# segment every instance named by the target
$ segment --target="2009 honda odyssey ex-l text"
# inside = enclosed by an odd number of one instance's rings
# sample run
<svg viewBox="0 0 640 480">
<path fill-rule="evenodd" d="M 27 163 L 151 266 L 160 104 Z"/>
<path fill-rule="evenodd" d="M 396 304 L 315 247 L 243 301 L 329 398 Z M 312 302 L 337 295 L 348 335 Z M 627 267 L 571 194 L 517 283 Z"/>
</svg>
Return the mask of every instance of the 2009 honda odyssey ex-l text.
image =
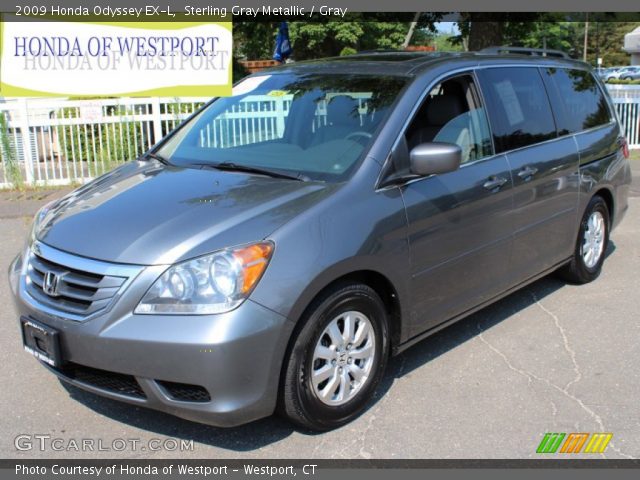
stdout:
<svg viewBox="0 0 640 480">
<path fill-rule="evenodd" d="M 209 102 L 141 158 L 124 165 L 48 205 L 38 212 L 24 252 L 11 265 L 10 272 L 25 348 L 63 380 L 98 394 L 213 425 L 233 426 L 272 414 L 277 409 L 299 425 L 321 431 L 349 422 L 362 411 L 383 374 L 389 357 L 436 331 L 554 270 L 570 281 L 584 284 L 596 278 L 601 270 L 610 233 L 626 212 L 630 171 L 627 146 L 607 92 L 585 64 L 566 59 L 527 55 L 373 53 L 287 65 L 248 77 L 235 86 L 233 96 Z"/>
</svg>

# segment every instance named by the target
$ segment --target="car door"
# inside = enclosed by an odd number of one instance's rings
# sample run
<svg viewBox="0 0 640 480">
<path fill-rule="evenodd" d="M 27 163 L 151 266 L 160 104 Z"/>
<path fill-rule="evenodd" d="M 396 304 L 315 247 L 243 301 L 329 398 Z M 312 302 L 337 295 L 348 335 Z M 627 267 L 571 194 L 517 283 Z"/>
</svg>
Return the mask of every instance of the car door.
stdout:
<svg viewBox="0 0 640 480">
<path fill-rule="evenodd" d="M 411 255 L 411 291 L 412 295 L 411 334 L 416 335 L 472 308 L 505 290 L 513 231 L 512 210 L 512 184 L 508 163 L 504 155 L 494 155 L 487 118 L 472 75 L 466 74 L 449 79 L 433 88 L 412 122 L 402 143 L 406 142 L 407 152 L 418 144 L 439 141 L 459 144 L 463 151 L 463 162 L 458 170 L 443 174 L 433 175 L 407 183 L 401 190 L 406 209 L 408 222 L 408 237 Z"/>
<path fill-rule="evenodd" d="M 578 151 L 574 140 L 570 135 L 559 136 L 544 80 L 539 69 L 533 67 L 489 68 L 479 73 L 481 86 L 491 105 L 489 117 L 497 150 L 505 154 L 512 170 L 515 229 L 511 263 L 512 284 L 518 284 L 556 265 L 567 258 L 573 249 L 578 199 Z"/>
</svg>

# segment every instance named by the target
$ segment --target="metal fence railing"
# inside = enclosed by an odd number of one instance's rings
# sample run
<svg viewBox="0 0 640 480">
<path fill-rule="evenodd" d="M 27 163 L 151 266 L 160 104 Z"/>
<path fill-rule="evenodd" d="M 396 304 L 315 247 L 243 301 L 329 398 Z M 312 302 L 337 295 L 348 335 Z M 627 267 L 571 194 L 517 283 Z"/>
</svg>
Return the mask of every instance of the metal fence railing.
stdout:
<svg viewBox="0 0 640 480">
<path fill-rule="evenodd" d="M 169 132 L 208 99 L 198 97 L 180 98 L 165 98 L 152 97 L 128 99 L 75 100 L 53 99 L 21 99 L 5 100 L 0 104 L 0 188 L 8 188 L 20 182 L 32 186 L 61 185 L 85 182 L 106 172 L 125 161 L 136 158 Z M 286 95 L 281 97 L 254 98 L 238 105 L 218 118 L 201 133 L 201 142 L 209 146 L 224 147 L 256 142 L 256 134 L 265 140 L 281 137 L 291 98 Z M 631 148 L 640 148 L 640 87 L 608 85 L 611 95 Z M 326 105 L 319 102 L 313 129 L 326 123 Z M 361 117 L 366 113 L 366 95 L 354 94 L 358 98 Z"/>
<path fill-rule="evenodd" d="M 614 102 L 621 123 L 624 129 L 630 148 L 635 149 L 640 149 L 640 85 L 608 85 L 607 87 Z"/>
</svg>

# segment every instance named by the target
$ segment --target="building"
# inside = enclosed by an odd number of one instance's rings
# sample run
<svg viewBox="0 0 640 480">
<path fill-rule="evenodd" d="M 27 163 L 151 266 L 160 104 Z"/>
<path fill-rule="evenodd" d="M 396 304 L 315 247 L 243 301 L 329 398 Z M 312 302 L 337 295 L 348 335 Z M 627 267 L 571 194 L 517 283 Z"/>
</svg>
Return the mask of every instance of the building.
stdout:
<svg viewBox="0 0 640 480">
<path fill-rule="evenodd" d="M 640 27 L 638 27 L 631 32 L 625 35 L 624 42 L 624 50 L 631 55 L 630 65 L 640 65 Z"/>
</svg>

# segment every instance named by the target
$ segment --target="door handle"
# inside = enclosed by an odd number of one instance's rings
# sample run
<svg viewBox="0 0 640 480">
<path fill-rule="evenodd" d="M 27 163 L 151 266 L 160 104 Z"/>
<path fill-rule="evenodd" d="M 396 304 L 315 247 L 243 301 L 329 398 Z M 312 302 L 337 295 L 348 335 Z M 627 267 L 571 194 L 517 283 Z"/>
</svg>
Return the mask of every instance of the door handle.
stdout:
<svg viewBox="0 0 640 480">
<path fill-rule="evenodd" d="M 500 189 L 503 185 L 507 183 L 507 179 L 503 177 L 490 177 L 483 185 L 484 188 L 491 191 Z"/>
<path fill-rule="evenodd" d="M 519 171 L 517 175 L 518 175 L 518 177 L 522 179 L 526 179 L 535 175 L 538 171 L 538 169 L 534 167 L 526 166 L 526 167 Z"/>
</svg>

